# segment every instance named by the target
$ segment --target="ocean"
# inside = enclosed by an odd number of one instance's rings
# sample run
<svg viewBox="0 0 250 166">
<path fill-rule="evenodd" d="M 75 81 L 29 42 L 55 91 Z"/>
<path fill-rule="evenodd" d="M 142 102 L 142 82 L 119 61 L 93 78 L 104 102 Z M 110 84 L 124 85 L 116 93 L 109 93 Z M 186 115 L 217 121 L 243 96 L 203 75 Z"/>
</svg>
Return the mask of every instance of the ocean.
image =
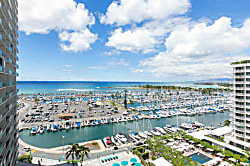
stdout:
<svg viewBox="0 0 250 166">
<path fill-rule="evenodd" d="M 125 89 L 116 87 L 130 87 L 149 84 L 152 85 L 167 85 L 184 86 L 195 87 L 197 88 L 202 87 L 206 88 L 211 87 L 217 87 L 213 85 L 195 85 L 191 83 L 179 82 L 117 82 L 95 81 L 19 81 L 17 87 L 19 90 L 19 94 L 34 94 L 41 93 L 41 94 L 45 93 L 76 92 L 80 92 L 101 91 L 121 91 Z M 103 88 L 105 87 L 112 87 L 110 88 Z"/>
</svg>

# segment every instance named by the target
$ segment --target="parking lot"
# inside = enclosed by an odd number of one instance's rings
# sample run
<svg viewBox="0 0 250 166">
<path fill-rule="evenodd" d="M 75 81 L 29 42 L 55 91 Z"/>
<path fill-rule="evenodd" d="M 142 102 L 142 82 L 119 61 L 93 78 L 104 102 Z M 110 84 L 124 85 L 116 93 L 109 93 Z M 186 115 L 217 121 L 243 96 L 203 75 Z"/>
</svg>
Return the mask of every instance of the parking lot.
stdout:
<svg viewBox="0 0 250 166">
<path fill-rule="evenodd" d="M 39 124 L 45 122 L 59 122 L 63 120 L 66 120 L 73 119 L 73 121 L 79 120 L 83 120 L 101 118 L 105 118 L 113 116 L 122 116 L 123 110 L 121 107 L 117 106 L 116 107 L 112 106 L 110 102 L 86 102 L 82 101 L 84 102 L 61 103 L 53 104 L 38 104 L 38 105 L 34 102 L 30 102 L 31 106 L 30 110 L 21 117 L 20 118 L 22 123 L 25 124 Z M 62 116 L 66 114 L 69 114 L 73 116 L 71 118 Z"/>
</svg>

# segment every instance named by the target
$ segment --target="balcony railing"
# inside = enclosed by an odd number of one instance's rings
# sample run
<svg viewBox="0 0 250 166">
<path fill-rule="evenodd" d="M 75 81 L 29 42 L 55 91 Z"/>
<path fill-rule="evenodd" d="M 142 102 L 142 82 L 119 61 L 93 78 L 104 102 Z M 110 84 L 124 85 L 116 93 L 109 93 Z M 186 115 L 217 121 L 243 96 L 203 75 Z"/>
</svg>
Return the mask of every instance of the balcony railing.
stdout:
<svg viewBox="0 0 250 166">
<path fill-rule="evenodd" d="M 244 84 L 246 82 L 242 81 L 234 81 L 234 84 Z"/>
<path fill-rule="evenodd" d="M 239 70 L 234 70 L 234 72 L 244 72 L 244 69 L 237 69 Z"/>
<path fill-rule="evenodd" d="M 244 134 L 235 133 L 235 135 L 240 137 L 244 137 Z"/>
<path fill-rule="evenodd" d="M 244 90 L 244 87 L 234 87 L 234 89 L 239 90 Z"/>
<path fill-rule="evenodd" d="M 233 77 L 238 78 L 244 78 L 246 76 L 242 75 L 236 75 Z"/>
</svg>

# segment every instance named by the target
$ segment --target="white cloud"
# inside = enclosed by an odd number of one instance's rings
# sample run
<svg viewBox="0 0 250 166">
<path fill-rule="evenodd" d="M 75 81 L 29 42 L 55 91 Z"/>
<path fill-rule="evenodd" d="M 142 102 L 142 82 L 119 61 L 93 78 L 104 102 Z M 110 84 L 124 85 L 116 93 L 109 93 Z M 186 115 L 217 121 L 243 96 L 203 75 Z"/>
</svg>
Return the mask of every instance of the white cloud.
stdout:
<svg viewBox="0 0 250 166">
<path fill-rule="evenodd" d="M 92 44 L 96 39 L 97 34 L 93 34 L 88 30 L 95 22 L 95 18 L 92 13 L 90 13 L 83 3 L 77 3 L 73 0 L 19 0 L 19 29 L 24 32 L 28 35 L 32 33 L 47 34 L 51 31 L 55 31 L 59 33 L 61 41 L 69 42 L 69 45 L 63 44 L 61 46 L 64 51 L 75 51 L 73 52 L 81 51 L 85 51 L 90 48 L 90 44 Z M 76 34 L 80 35 L 80 37 L 75 37 Z"/>
<path fill-rule="evenodd" d="M 109 24 L 124 25 L 129 24 L 135 22 L 135 23 L 139 23 L 145 20 L 158 19 L 164 19 L 168 17 L 170 17 L 174 15 L 181 15 L 187 12 L 189 8 L 191 5 L 189 1 L 187 0 L 121 0 L 119 1 L 113 1 L 109 6 L 105 15 L 102 15 L 100 19 L 101 23 Z"/>
<path fill-rule="evenodd" d="M 181 27 L 171 32 L 165 43 L 167 50 L 158 54 L 154 57 L 143 60 L 140 62 L 141 70 L 146 72 L 150 72 L 159 77 L 170 78 L 188 79 L 190 80 L 194 78 L 225 77 L 231 77 L 230 62 L 238 60 L 245 57 L 244 51 L 250 47 L 250 19 L 246 20 L 242 27 L 238 28 L 231 26 L 231 19 L 226 17 L 222 17 L 215 21 L 212 25 L 208 25 L 205 23 L 197 23 L 190 27 Z"/>
<path fill-rule="evenodd" d="M 116 55 L 120 55 L 122 53 L 120 51 L 113 49 L 113 50 L 105 52 L 103 53 L 108 56 Z"/>
<path fill-rule="evenodd" d="M 89 67 L 89 69 L 101 70 L 106 69 L 105 67 L 97 66 L 91 66 L 93 67 Z"/>
<path fill-rule="evenodd" d="M 124 66 L 129 66 L 130 64 L 124 61 L 126 60 L 122 59 L 118 59 L 112 58 L 112 60 L 107 64 L 111 65 Z"/>
<path fill-rule="evenodd" d="M 66 64 L 66 65 L 63 66 L 67 67 L 72 67 L 72 65 Z"/>
<path fill-rule="evenodd" d="M 86 30 L 83 30 L 75 32 L 70 32 L 64 31 L 60 33 L 59 34 L 59 38 L 61 42 L 60 47 L 61 45 L 62 50 L 67 51 L 72 51 L 76 52 L 81 51 L 85 51 L 89 49 L 90 48 L 90 44 L 94 43 L 97 39 L 97 34 L 94 34 L 89 31 L 89 29 L 84 29 Z"/>
<path fill-rule="evenodd" d="M 105 45 L 111 47 L 113 47 L 118 50 L 125 51 L 137 52 L 146 53 L 150 53 L 155 52 L 160 45 L 164 43 L 164 38 L 172 29 L 176 27 L 187 23 L 190 19 L 184 16 L 188 11 L 191 6 L 189 0 L 127 0 L 122 0 L 118 1 L 113 1 L 109 6 L 105 15 L 102 15 L 100 19 L 102 23 L 109 24 L 113 24 L 117 26 L 121 26 L 130 24 L 132 27 L 119 27 L 112 32 Z"/>
<path fill-rule="evenodd" d="M 73 71 L 72 70 L 66 69 L 62 69 L 62 71 L 69 72 Z"/>
<path fill-rule="evenodd" d="M 157 40 L 152 36 L 151 32 L 145 29 L 139 29 L 135 31 L 127 31 L 123 32 L 122 29 L 123 28 L 118 28 L 113 32 L 112 36 L 110 36 L 108 40 L 109 40 L 106 44 L 106 46 L 114 47 L 119 50 L 128 51 L 138 51 L 146 49 L 153 49 L 154 45 L 157 44 Z"/>
<path fill-rule="evenodd" d="M 114 30 L 114 31 L 108 39 L 108 42 L 104 45 L 111 47 L 113 47 L 118 50 L 127 51 L 146 53 L 150 53 L 154 52 L 159 45 L 164 43 L 164 37 L 165 35 L 178 27 L 183 26 L 187 24 L 191 24 L 191 22 L 189 18 L 183 17 L 176 17 L 171 19 L 163 20 L 155 20 L 150 22 L 146 22 L 142 27 L 134 27 L 130 29 L 125 31 L 121 28 L 118 28 Z"/>
<path fill-rule="evenodd" d="M 56 31 L 67 30 L 76 30 L 74 31 L 80 30 L 88 25 L 91 25 L 95 23 L 95 19 L 93 15 L 86 9 L 83 3 L 77 3 L 73 0 L 19 0 L 19 26 L 20 30 L 25 32 L 26 34 L 35 33 L 48 33 L 52 30 L 58 30 Z"/>
</svg>

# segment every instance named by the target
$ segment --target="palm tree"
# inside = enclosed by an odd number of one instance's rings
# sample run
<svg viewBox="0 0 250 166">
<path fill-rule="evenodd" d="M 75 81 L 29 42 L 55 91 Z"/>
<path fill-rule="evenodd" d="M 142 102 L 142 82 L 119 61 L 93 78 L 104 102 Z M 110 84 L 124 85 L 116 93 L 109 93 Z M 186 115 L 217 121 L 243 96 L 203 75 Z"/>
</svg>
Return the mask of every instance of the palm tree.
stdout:
<svg viewBox="0 0 250 166">
<path fill-rule="evenodd" d="M 70 143 L 71 147 L 69 147 L 67 152 L 66 153 L 66 159 L 68 159 L 71 154 L 72 160 L 72 166 L 74 164 L 74 160 L 75 156 L 77 159 L 79 155 L 78 147 L 79 149 L 79 145 L 77 144 L 71 144 Z"/>
<path fill-rule="evenodd" d="M 89 152 L 90 152 L 89 148 L 84 145 L 80 146 L 79 146 L 77 150 L 81 158 L 81 164 L 82 166 L 82 162 L 85 156 L 88 157 L 89 157 Z"/>
</svg>

